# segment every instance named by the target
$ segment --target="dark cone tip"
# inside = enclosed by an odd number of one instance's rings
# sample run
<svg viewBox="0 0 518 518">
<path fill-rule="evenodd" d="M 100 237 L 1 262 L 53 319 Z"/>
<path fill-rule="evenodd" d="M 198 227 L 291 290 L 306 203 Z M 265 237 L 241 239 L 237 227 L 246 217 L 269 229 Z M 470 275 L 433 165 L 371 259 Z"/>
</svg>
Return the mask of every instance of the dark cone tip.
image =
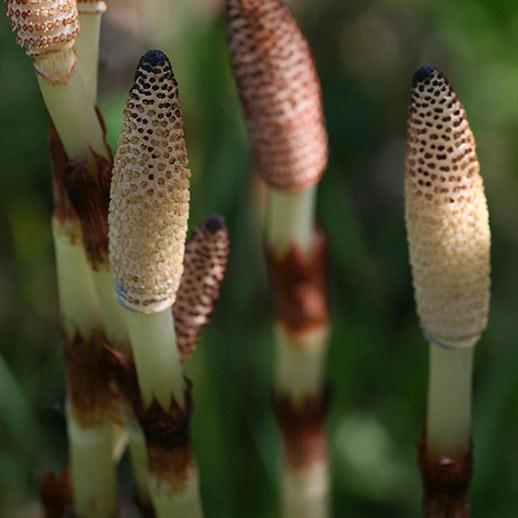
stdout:
<svg viewBox="0 0 518 518">
<path fill-rule="evenodd" d="M 139 62 L 138 67 L 139 69 L 143 69 L 147 71 L 151 71 L 154 67 L 159 66 L 170 63 L 168 57 L 162 51 L 158 50 L 149 50 L 142 56 Z"/>
<path fill-rule="evenodd" d="M 437 69 L 435 67 L 428 65 L 423 65 L 416 70 L 413 76 L 412 83 L 415 85 L 421 82 L 427 81 L 433 76 Z"/>
<path fill-rule="evenodd" d="M 213 215 L 206 219 L 203 225 L 209 232 L 214 233 L 224 228 L 225 228 L 225 221 L 223 217 L 218 215 Z"/>
</svg>

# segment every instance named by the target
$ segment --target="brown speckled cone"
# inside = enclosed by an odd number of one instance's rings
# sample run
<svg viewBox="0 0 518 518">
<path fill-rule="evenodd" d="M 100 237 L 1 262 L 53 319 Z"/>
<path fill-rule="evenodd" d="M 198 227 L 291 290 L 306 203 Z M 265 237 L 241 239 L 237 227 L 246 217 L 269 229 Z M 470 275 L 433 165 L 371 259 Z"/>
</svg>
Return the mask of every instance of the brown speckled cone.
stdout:
<svg viewBox="0 0 518 518">
<path fill-rule="evenodd" d="M 202 223 L 193 232 L 186 243 L 184 262 L 184 269 L 173 310 L 174 320 L 177 342 L 181 360 L 186 361 L 196 347 L 196 343 L 202 331 L 210 321 L 223 279 L 227 262 L 229 246 L 228 232 L 222 217 L 212 216 Z"/>
<path fill-rule="evenodd" d="M 110 227 L 110 258 L 118 299 L 123 305 L 141 312 L 159 312 L 173 304 L 183 269 L 183 260 L 189 208 L 189 171 L 176 81 L 168 58 L 161 51 L 149 51 L 140 60 L 125 111 L 120 140 L 115 158 L 111 193 L 109 223 Z"/>
<path fill-rule="evenodd" d="M 417 309 L 423 330 L 429 339 L 449 345 L 474 344 L 487 324 L 490 290 L 490 235 L 487 204 L 473 137 L 464 108 L 443 74 L 433 67 L 422 67 L 414 74 L 407 138 L 405 188 L 405 213 L 408 241 Z"/>
<path fill-rule="evenodd" d="M 17 43 L 25 49 L 27 54 L 32 57 L 39 57 L 71 47 L 79 31 L 78 14 L 75 0 L 6 0 L 7 12 L 17 36 Z"/>
<path fill-rule="evenodd" d="M 317 182 L 326 166 L 328 151 L 319 80 L 308 44 L 289 10 L 281 0 L 227 0 L 229 49 L 254 153 L 263 179 L 271 186 L 290 191 L 299 191 Z"/>
</svg>

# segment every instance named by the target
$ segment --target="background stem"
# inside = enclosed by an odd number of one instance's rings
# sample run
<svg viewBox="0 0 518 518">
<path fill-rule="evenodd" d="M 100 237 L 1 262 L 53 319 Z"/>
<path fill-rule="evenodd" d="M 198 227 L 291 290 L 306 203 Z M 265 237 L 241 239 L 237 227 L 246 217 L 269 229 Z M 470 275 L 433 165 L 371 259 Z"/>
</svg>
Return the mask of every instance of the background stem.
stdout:
<svg viewBox="0 0 518 518">
<path fill-rule="evenodd" d="M 308 252 L 312 244 L 314 228 L 314 211 L 316 191 L 316 186 L 312 186 L 300 192 L 292 192 L 284 191 L 273 188 L 268 188 L 268 203 L 266 219 L 265 238 L 268 246 L 276 256 L 281 257 L 286 254 L 290 246 L 296 246 L 304 252 Z"/>
<path fill-rule="evenodd" d="M 304 399 L 318 397 L 321 393 L 324 376 L 326 348 L 328 333 L 327 324 L 303 334 L 295 335 L 286 330 L 282 323 L 277 323 L 275 333 L 277 343 L 274 379 L 275 392 L 286 395 L 295 403 L 302 403 Z"/>
<path fill-rule="evenodd" d="M 95 105 L 97 100 L 98 64 L 100 31 L 102 15 L 106 10 L 106 4 L 102 1 L 94 3 L 78 1 L 78 7 L 80 31 L 75 41 L 75 49 L 77 53 L 79 71 L 82 78 L 87 94 Z"/>
<path fill-rule="evenodd" d="M 71 477 L 74 497 L 74 510 L 76 515 L 80 517 L 88 517 L 93 516 L 101 518 L 116 516 L 116 472 L 112 461 L 113 429 L 111 423 L 107 421 L 98 425 L 85 428 L 75 421 L 72 411 L 67 411 L 67 424 L 70 452 Z"/>
<path fill-rule="evenodd" d="M 150 477 L 150 491 L 152 496 L 154 508 L 158 518 L 180 517 L 189 518 L 202 518 L 203 514 L 199 489 L 199 484 L 197 467 L 193 465 L 191 470 L 189 470 L 188 477 L 185 481 L 182 491 L 172 491 L 168 485 L 160 480 Z"/>
<path fill-rule="evenodd" d="M 285 518 L 324 518 L 329 516 L 329 469 L 327 457 L 320 462 L 315 462 L 309 468 L 302 470 L 285 469 L 283 473 L 282 489 L 283 495 L 283 505 L 282 516 Z"/>
</svg>

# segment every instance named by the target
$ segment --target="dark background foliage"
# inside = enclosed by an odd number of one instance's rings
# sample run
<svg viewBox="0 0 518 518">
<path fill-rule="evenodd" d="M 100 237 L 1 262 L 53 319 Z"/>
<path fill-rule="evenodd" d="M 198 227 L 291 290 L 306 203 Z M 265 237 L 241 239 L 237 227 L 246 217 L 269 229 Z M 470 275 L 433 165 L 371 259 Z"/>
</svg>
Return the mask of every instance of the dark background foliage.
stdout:
<svg viewBox="0 0 518 518">
<path fill-rule="evenodd" d="M 493 295 L 490 325 L 476 351 L 474 430 L 476 469 L 472 487 L 474 516 L 516 517 L 518 472 L 518 350 L 515 333 L 518 310 L 518 95 L 518 8 L 513 0 L 375 0 L 291 0 L 291 4 L 311 44 L 321 76 L 331 148 L 329 167 L 320 184 L 318 214 L 330 240 L 329 278 L 333 325 L 327 374 L 334 393 L 328 431 L 333 465 L 333 500 L 335 516 L 370 517 L 417 516 L 421 488 L 415 460 L 425 404 L 427 349 L 415 316 L 405 238 L 402 189 L 405 127 L 410 79 L 415 68 L 424 63 L 436 64 L 448 76 L 464 103 L 475 134 L 490 207 L 493 238 Z M 188 368 L 195 387 L 194 443 L 201 467 L 203 496 L 208 517 L 270 517 L 278 514 L 279 442 L 270 403 L 272 301 L 266 285 L 260 242 L 261 190 L 254 179 L 246 135 L 226 53 L 224 19 L 216 0 L 112 0 L 103 26 L 101 68 L 101 107 L 106 116 L 110 141 L 115 147 L 127 90 L 141 52 L 155 46 L 169 53 L 179 82 L 193 175 L 191 226 L 213 211 L 226 216 L 232 239 L 230 266 L 214 320 Z M 63 373 L 50 225 L 51 198 L 46 140 L 46 114 L 29 61 L 15 44 L 5 16 L 0 19 L 0 427 L 0 513 L 29 516 L 42 472 L 50 467 L 60 472 L 66 460 L 66 439 L 63 412 Z M 121 486 L 130 495 L 128 462 L 123 461 Z"/>
</svg>

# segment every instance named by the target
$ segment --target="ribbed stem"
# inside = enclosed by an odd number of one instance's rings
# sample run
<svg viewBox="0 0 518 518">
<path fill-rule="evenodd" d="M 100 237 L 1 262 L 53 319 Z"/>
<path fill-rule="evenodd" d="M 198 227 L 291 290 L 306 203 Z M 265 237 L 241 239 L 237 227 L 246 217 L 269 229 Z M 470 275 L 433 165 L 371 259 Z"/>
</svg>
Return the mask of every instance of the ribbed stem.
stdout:
<svg viewBox="0 0 518 518">
<path fill-rule="evenodd" d="M 282 503 L 282 516 L 285 518 L 325 518 L 329 516 L 330 507 L 329 496 L 329 469 L 327 457 L 320 462 L 315 462 L 308 467 L 302 470 L 293 469 L 288 466 L 283 470 L 282 490 L 283 494 Z"/>
<path fill-rule="evenodd" d="M 105 336 L 108 341 L 120 350 L 126 354 L 131 354 L 131 350 L 130 341 L 122 307 L 116 300 L 113 288 L 113 281 L 111 271 L 108 263 L 100 263 L 94 271 L 89 264 L 90 273 L 96 292 L 100 307 Z"/>
<path fill-rule="evenodd" d="M 74 507 L 75 515 L 79 517 L 89 517 L 110 518 L 116 516 L 116 472 L 112 459 L 113 437 L 113 429 L 109 421 L 95 426 L 84 427 L 74 419 L 72 412 L 67 411 L 67 427 L 69 440 L 71 476 L 74 499 Z"/>
<path fill-rule="evenodd" d="M 297 404 L 303 402 L 307 398 L 313 398 L 320 395 L 324 378 L 325 360 L 327 346 L 328 330 L 327 324 L 302 334 L 292 334 L 279 322 L 275 330 L 277 344 L 274 379 L 274 385 L 276 393 L 282 394 L 290 398 L 293 403 Z"/>
<path fill-rule="evenodd" d="M 118 464 L 122 458 L 125 452 L 129 442 L 129 437 L 127 432 L 125 428 L 122 424 L 116 423 L 111 423 L 112 429 L 112 459 L 115 464 Z"/>
<path fill-rule="evenodd" d="M 80 31 L 75 41 L 75 48 L 78 58 L 78 63 L 79 71 L 84 83 L 87 94 L 94 104 L 97 102 L 98 65 L 100 31 L 102 15 L 106 9 L 106 4 L 101 1 L 94 4 L 78 2 L 78 6 Z"/>
<path fill-rule="evenodd" d="M 128 328 L 141 395 L 145 406 L 149 408 L 154 398 L 165 411 L 169 408 L 173 399 L 183 408 L 184 402 L 185 382 L 183 376 L 177 346 L 171 307 L 158 313 L 150 314 L 141 313 L 124 308 L 124 315 Z"/>
<path fill-rule="evenodd" d="M 185 518 L 203 518 L 203 513 L 199 485 L 198 472 L 197 468 L 194 464 L 189 471 L 188 476 L 184 483 L 181 491 L 173 491 L 166 481 L 158 480 L 150 475 L 150 490 L 155 511 L 158 518 L 182 517 Z"/>
<path fill-rule="evenodd" d="M 281 257 L 287 252 L 290 246 L 296 246 L 304 252 L 308 252 L 312 244 L 314 228 L 314 211 L 316 190 L 315 186 L 312 186 L 300 192 L 291 192 L 268 188 L 268 203 L 266 219 L 265 239 L 268 246 L 276 256 Z"/>
<path fill-rule="evenodd" d="M 135 483 L 135 488 L 140 504 L 147 505 L 151 505 L 149 490 L 148 457 L 146 444 L 144 435 L 141 430 L 141 429 L 134 425 L 128 425 L 129 438 L 130 436 L 129 448 L 130 456 Z"/>
<path fill-rule="evenodd" d="M 468 489 L 472 473 L 471 430 L 471 397 L 473 358 L 473 348 L 449 349 L 431 342 L 430 347 L 429 385 L 427 417 L 425 433 L 419 453 L 419 464 L 423 481 L 423 513 L 426 518 L 466 518 L 470 517 Z"/>
<path fill-rule="evenodd" d="M 56 264 L 59 304 L 61 309 L 63 330 L 68 337 L 72 340 L 77 332 L 85 339 L 89 339 L 92 334 L 101 330 L 102 326 L 101 314 L 97 297 L 90 275 L 89 263 L 82 245 L 80 226 L 78 222 L 67 222 L 66 227 L 55 218 L 52 222 Z"/>
<path fill-rule="evenodd" d="M 277 343 L 274 382 L 277 418 L 282 431 L 284 449 L 282 468 L 282 517 L 287 518 L 326 518 L 329 514 L 329 472 L 325 432 L 323 422 L 325 413 L 324 390 L 324 374 L 328 332 L 325 304 L 322 300 L 319 255 L 322 251 L 316 247 L 315 218 L 316 187 L 312 186 L 305 190 L 295 193 L 269 188 L 265 230 L 265 242 L 272 280 L 280 285 L 275 287 L 279 313 L 275 333 Z M 316 305 L 308 301 L 303 293 L 317 294 Z"/>
<path fill-rule="evenodd" d="M 426 428 L 427 447 L 429 455 L 462 457 L 469 451 L 471 434 L 471 406 L 472 392 L 473 348 L 454 350 L 430 343 L 430 352 L 428 402 Z"/>
<path fill-rule="evenodd" d="M 61 140 L 69 160 L 84 160 L 90 170 L 95 171 L 96 167 L 94 153 L 106 159 L 110 157 L 108 148 L 105 142 L 103 131 L 94 108 L 91 96 L 87 92 L 77 69 L 73 67 L 71 74 L 63 81 L 53 82 L 46 76 L 38 75 L 38 80 L 44 100 L 57 132 Z"/>
</svg>

